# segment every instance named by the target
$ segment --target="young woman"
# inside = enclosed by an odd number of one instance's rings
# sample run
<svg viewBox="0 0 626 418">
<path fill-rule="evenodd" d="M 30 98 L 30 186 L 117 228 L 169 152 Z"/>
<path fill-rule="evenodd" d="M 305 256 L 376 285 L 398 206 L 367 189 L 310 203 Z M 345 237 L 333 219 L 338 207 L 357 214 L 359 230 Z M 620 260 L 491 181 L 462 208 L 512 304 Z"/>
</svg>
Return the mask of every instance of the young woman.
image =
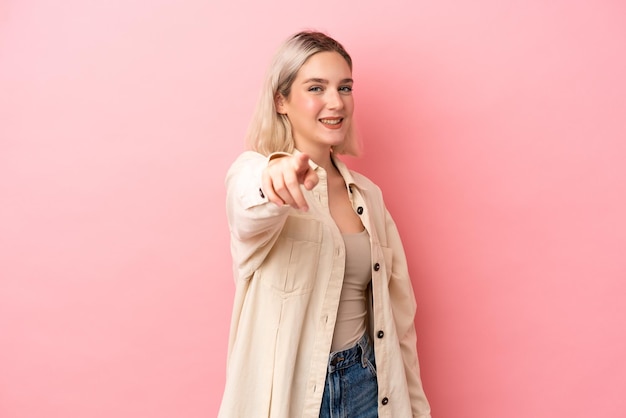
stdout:
<svg viewBox="0 0 626 418">
<path fill-rule="evenodd" d="M 219 416 L 231 418 L 270 417 L 292 418 L 297 417 L 430 417 L 430 408 L 421 385 L 414 324 L 416 304 L 400 236 L 384 204 L 380 189 L 364 176 L 349 170 L 336 155 L 355 152 L 353 131 L 352 60 L 340 43 L 319 32 L 301 32 L 289 38 L 277 53 L 271 65 L 249 134 L 249 148 L 233 163 L 226 177 L 227 205 L 236 288 L 230 337 L 226 385 Z"/>
</svg>

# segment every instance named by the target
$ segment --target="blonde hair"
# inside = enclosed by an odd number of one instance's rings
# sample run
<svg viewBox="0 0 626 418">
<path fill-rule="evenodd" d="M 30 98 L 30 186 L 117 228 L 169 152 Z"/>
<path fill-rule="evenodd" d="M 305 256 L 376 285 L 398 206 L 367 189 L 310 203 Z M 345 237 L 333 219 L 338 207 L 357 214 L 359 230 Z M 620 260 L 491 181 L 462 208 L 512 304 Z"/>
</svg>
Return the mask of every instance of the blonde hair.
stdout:
<svg viewBox="0 0 626 418">
<path fill-rule="evenodd" d="M 268 70 L 258 103 L 248 130 L 247 143 L 250 148 L 264 155 L 268 155 L 274 152 L 293 152 L 295 147 L 291 125 L 287 116 L 278 113 L 275 100 L 278 94 L 288 98 L 294 80 L 300 68 L 314 54 L 327 51 L 339 53 L 346 61 L 352 71 L 352 59 L 341 44 L 323 33 L 314 31 L 305 31 L 294 34 L 284 42 L 275 55 Z M 355 135 L 353 123 L 351 124 L 345 139 L 341 145 L 333 148 L 333 153 L 357 155 L 359 150 Z"/>
</svg>

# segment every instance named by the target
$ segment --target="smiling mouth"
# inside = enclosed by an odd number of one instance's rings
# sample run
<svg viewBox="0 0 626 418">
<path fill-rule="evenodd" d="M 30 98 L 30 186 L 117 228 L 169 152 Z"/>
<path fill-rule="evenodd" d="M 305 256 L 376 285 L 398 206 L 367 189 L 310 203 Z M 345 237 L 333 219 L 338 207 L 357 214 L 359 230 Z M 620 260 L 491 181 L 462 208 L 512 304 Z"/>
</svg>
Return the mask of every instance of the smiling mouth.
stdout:
<svg viewBox="0 0 626 418">
<path fill-rule="evenodd" d="M 325 119 L 319 119 L 320 122 L 327 125 L 336 125 L 340 124 L 343 120 L 343 118 L 332 118 L 328 119 L 324 118 Z"/>
</svg>

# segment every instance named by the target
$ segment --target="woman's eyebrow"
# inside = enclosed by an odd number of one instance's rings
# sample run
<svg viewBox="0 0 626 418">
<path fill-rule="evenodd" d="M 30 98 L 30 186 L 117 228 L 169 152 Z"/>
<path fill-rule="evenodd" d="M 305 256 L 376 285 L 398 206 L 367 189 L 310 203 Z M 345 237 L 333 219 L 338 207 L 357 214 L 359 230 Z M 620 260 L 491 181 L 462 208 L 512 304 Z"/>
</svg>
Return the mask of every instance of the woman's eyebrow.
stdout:
<svg viewBox="0 0 626 418">
<path fill-rule="evenodd" d="M 303 84 L 312 83 L 324 84 L 328 84 L 329 83 L 328 80 L 323 79 L 319 78 L 310 78 L 308 79 L 303 81 Z"/>
<path fill-rule="evenodd" d="M 325 84 L 329 84 L 329 81 L 325 79 L 317 78 L 310 78 L 308 79 L 303 81 L 303 84 L 312 83 Z M 353 79 L 351 78 L 347 78 L 340 81 L 340 84 L 353 83 Z"/>
</svg>

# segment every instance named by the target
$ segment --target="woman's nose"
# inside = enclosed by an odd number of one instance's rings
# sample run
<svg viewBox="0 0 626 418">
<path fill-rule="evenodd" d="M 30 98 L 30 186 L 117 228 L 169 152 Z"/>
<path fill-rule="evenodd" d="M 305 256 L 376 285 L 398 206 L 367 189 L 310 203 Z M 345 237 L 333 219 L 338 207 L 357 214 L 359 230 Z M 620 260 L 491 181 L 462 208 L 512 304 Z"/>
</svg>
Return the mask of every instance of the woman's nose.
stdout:
<svg viewBox="0 0 626 418">
<path fill-rule="evenodd" d="M 330 90 L 328 93 L 327 102 L 327 107 L 330 109 L 339 109 L 343 108 L 344 105 L 343 100 L 339 92 Z"/>
</svg>

